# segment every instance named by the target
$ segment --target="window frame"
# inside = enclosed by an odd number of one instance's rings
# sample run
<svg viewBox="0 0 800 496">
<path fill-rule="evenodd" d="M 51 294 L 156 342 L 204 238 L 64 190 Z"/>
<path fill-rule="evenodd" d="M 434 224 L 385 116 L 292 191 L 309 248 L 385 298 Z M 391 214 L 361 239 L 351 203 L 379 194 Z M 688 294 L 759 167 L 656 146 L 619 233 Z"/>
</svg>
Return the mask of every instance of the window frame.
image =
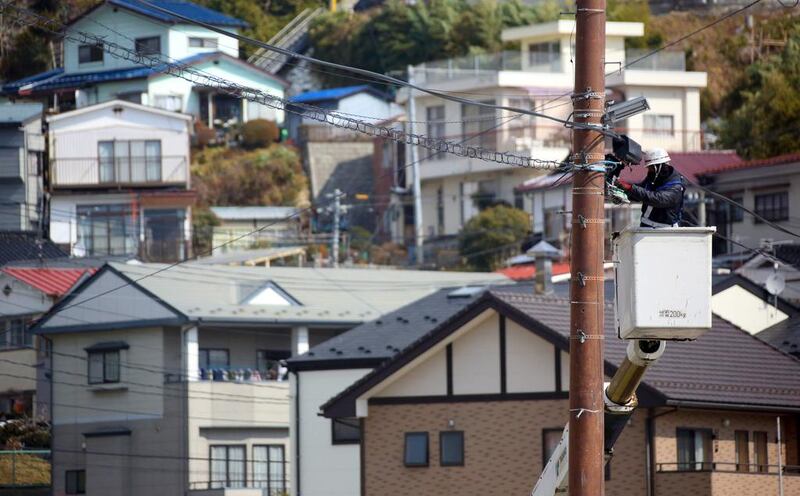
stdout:
<svg viewBox="0 0 800 496">
<path fill-rule="evenodd" d="M 459 431 L 452 430 L 454 431 L 439 431 L 439 460 L 440 466 L 446 467 L 453 466 L 465 466 L 465 438 L 464 431 L 458 430 Z M 446 462 L 444 459 L 444 438 L 452 435 L 456 435 L 460 436 L 461 447 L 460 454 L 460 462 Z"/>
<path fill-rule="evenodd" d="M 86 469 L 76 469 L 72 470 L 65 470 L 65 494 L 85 494 L 86 492 L 85 486 L 86 486 Z M 70 489 L 70 476 L 73 475 L 76 477 L 75 482 L 75 489 L 73 490 Z"/>
<path fill-rule="evenodd" d="M 104 62 L 104 52 L 102 43 L 97 43 L 91 44 L 82 44 L 78 46 L 78 64 L 81 65 L 85 64 L 102 63 Z M 88 59 L 81 53 L 88 49 Z M 91 57 L 96 56 L 99 54 L 98 60 Z"/>
<path fill-rule="evenodd" d="M 497 149 L 498 137 L 499 131 L 497 127 L 500 116 L 498 111 L 494 108 L 486 106 L 478 106 L 471 104 L 461 104 L 461 117 L 462 123 L 461 128 L 462 134 L 461 138 L 465 140 L 469 140 L 469 144 L 476 147 L 493 150 Z M 488 105 L 496 105 L 495 99 L 486 99 L 479 102 Z"/>
<path fill-rule="evenodd" d="M 546 467 L 547 464 L 552 453 L 548 455 L 546 453 L 547 449 L 547 444 L 546 440 L 547 434 L 554 433 L 558 434 L 559 438 L 559 443 L 563 434 L 564 428 L 552 427 L 554 428 L 542 428 L 541 430 L 542 452 L 541 450 L 542 458 L 542 468 Z M 557 442 L 553 451 L 557 448 L 558 444 Z"/>
<path fill-rule="evenodd" d="M 266 488 L 269 494 L 274 494 L 270 491 L 273 489 L 271 476 L 270 465 L 273 463 L 280 463 L 281 465 L 283 476 L 280 481 L 282 494 L 287 492 L 287 472 L 286 449 L 285 445 L 281 444 L 253 444 L 251 449 L 252 477 L 254 477 L 256 472 L 255 467 L 256 463 L 266 463 L 266 472 L 267 476 L 266 485 L 259 485 L 262 481 L 251 480 L 253 488 Z M 280 462 L 273 462 L 270 456 L 270 448 L 280 448 L 282 454 Z M 256 462 L 256 448 L 266 448 L 267 456 L 266 462 L 260 461 Z"/>
<path fill-rule="evenodd" d="M 643 118 L 643 134 L 654 136 L 666 136 L 675 137 L 675 116 L 672 114 L 645 114 Z M 662 128 L 661 124 L 668 119 L 670 124 L 668 129 L 666 128 Z M 646 124 L 648 120 L 652 122 L 651 125 Z"/>
<path fill-rule="evenodd" d="M 76 216 L 78 220 L 78 240 L 87 242 L 85 248 L 87 255 L 116 255 L 135 254 L 139 248 L 138 238 L 139 230 L 139 224 L 133 220 L 134 216 L 129 204 L 77 204 L 76 209 Z M 114 235 L 119 233 L 121 228 L 122 251 L 117 251 L 112 241 L 118 238 Z M 104 231 L 103 236 L 97 236 L 97 227 Z M 96 243 L 104 238 L 106 243 L 102 246 Z M 128 246 L 127 240 L 132 240 L 132 246 Z M 85 237 L 83 231 L 85 227 L 87 231 Z"/>
<path fill-rule="evenodd" d="M 404 433 L 404 449 L 403 462 L 405 467 L 411 468 L 428 467 L 430 462 L 429 433 L 421 431 L 414 431 Z M 416 436 L 424 436 L 425 442 L 425 461 L 417 463 L 413 462 L 409 462 L 408 455 L 409 455 L 408 451 L 409 446 L 408 445 L 409 439 Z"/>
<path fill-rule="evenodd" d="M 362 437 L 362 425 L 360 419 L 356 418 L 331 418 L 331 443 L 334 445 L 345 445 L 360 444 Z M 347 425 L 350 427 L 356 427 L 346 423 L 353 420 L 357 421 L 358 427 L 358 439 L 337 438 L 336 431 L 336 423 Z"/>
<path fill-rule="evenodd" d="M 425 108 L 426 114 L 426 132 L 429 137 L 435 139 L 445 139 L 446 133 L 446 110 L 444 105 L 432 105 Z M 437 160 L 441 160 L 446 158 L 447 154 L 432 150 L 429 155 L 430 159 Z"/>
<path fill-rule="evenodd" d="M 215 49 L 219 47 L 219 40 L 215 37 L 211 37 L 193 36 L 188 38 L 187 44 L 189 48 L 215 48 Z M 200 44 L 192 44 L 197 42 L 198 40 Z"/>
<path fill-rule="evenodd" d="M 714 437 L 714 433 L 712 429 L 708 428 L 684 427 L 676 427 L 676 456 L 677 460 L 676 469 L 680 472 L 707 472 L 713 470 L 713 450 L 712 446 Z M 684 462 L 680 462 L 680 432 L 692 432 L 692 454 L 696 453 L 697 448 L 694 444 L 697 432 L 701 432 L 708 436 L 708 446 L 704 446 L 704 456 L 707 455 L 709 459 L 700 461 L 695 460 Z"/>
<path fill-rule="evenodd" d="M 754 471 L 757 473 L 769 473 L 769 433 L 766 431 L 753 431 L 753 437 Z M 759 447 L 763 447 L 764 460 L 763 461 L 759 455 Z"/>
<path fill-rule="evenodd" d="M 206 354 L 206 369 L 214 369 L 209 366 L 209 360 L 210 356 L 208 352 L 211 351 L 224 351 L 226 354 L 226 363 L 225 367 L 228 368 L 230 367 L 230 349 L 226 348 L 198 348 L 198 366 L 201 362 L 200 356 L 205 352 Z M 201 365 L 199 368 L 203 368 Z"/>
<path fill-rule="evenodd" d="M 757 194 L 754 195 L 753 202 L 753 209 L 755 213 L 767 220 L 773 222 L 789 221 L 790 206 L 789 205 L 790 197 L 788 189 Z M 768 209 L 764 205 L 760 205 L 760 201 L 762 202 L 768 199 L 772 201 Z M 757 225 L 765 222 L 756 217 L 754 221 Z"/>
<path fill-rule="evenodd" d="M 142 55 L 146 56 L 159 55 L 161 54 L 161 36 L 156 35 L 150 36 L 138 37 L 134 39 L 134 50 L 137 55 Z M 156 40 L 156 44 L 155 51 L 146 50 L 148 51 L 141 50 L 141 44 L 147 42 L 151 42 L 152 40 Z"/>
<path fill-rule="evenodd" d="M 87 351 L 87 381 L 90 385 L 113 384 L 121 383 L 121 356 L 120 349 L 116 349 L 112 350 L 105 350 Z M 92 355 L 100 355 L 102 358 L 102 379 L 99 381 L 92 381 L 92 374 L 91 365 L 92 363 Z M 108 379 L 107 360 L 107 355 L 116 355 L 117 359 L 116 369 L 117 369 L 116 379 Z"/>
<path fill-rule="evenodd" d="M 214 460 L 212 454 L 214 448 L 225 448 L 225 479 L 223 488 L 248 488 L 247 453 L 247 444 L 209 444 L 209 482 L 209 489 L 214 489 L 218 488 L 212 485 L 218 481 L 212 480 L 213 474 L 213 464 Z M 231 486 L 230 465 L 230 455 L 229 457 L 230 448 L 241 448 L 243 455 L 242 463 L 243 467 L 243 473 L 242 486 Z"/>
<path fill-rule="evenodd" d="M 745 430 L 734 430 L 734 442 L 735 468 L 736 472 L 746 473 L 750 471 L 749 443 L 749 431 Z M 744 460 L 740 460 L 740 455 L 744 455 Z M 741 446 L 743 442 L 745 446 Z"/>
</svg>

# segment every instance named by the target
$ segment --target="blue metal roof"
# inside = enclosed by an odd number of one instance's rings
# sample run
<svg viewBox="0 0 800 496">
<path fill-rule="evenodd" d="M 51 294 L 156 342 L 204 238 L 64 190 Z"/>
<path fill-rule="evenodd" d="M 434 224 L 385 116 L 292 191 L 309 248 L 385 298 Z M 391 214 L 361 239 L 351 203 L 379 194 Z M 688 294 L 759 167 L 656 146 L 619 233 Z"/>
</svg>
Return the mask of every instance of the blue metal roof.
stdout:
<svg viewBox="0 0 800 496">
<path fill-rule="evenodd" d="M 164 22 L 175 23 L 181 23 L 185 21 L 152 8 L 147 3 L 168 10 L 197 21 L 219 26 L 236 27 L 248 27 L 247 23 L 239 19 L 225 15 L 219 12 L 188 1 L 179 1 L 149 0 L 145 2 L 137 0 L 108 0 L 109 4 L 115 5 Z"/>
<path fill-rule="evenodd" d="M 125 80 L 143 78 L 159 72 L 156 68 L 138 66 L 127 68 L 95 72 L 64 74 L 61 68 L 32 76 L 6 84 L 2 88 L 2 93 L 18 94 L 19 90 L 25 87 L 23 94 L 33 93 L 66 88 L 76 88 L 86 85 L 119 80 Z M 198 54 L 179 60 L 178 64 L 190 64 L 198 62 L 204 59 L 219 56 L 222 52 L 211 52 Z"/>
<path fill-rule="evenodd" d="M 333 88 L 310 92 L 300 94 L 290 98 L 290 101 L 294 103 L 308 103 L 335 100 L 338 100 L 363 91 L 367 91 L 380 98 L 389 99 L 389 96 L 369 85 L 352 86 Z"/>
</svg>

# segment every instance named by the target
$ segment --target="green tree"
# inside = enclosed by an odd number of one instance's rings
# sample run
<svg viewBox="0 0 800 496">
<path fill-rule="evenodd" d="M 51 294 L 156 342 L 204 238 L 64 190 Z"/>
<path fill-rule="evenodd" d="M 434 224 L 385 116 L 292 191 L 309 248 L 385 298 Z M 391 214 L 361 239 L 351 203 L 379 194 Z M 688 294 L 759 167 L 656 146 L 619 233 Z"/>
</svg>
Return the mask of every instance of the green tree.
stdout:
<svg viewBox="0 0 800 496">
<path fill-rule="evenodd" d="M 497 269 L 506 257 L 518 251 L 517 244 L 522 242 L 530 230 L 530 220 L 527 212 L 504 205 L 497 205 L 483 211 L 469 220 L 464 227 L 459 235 L 459 252 L 469 266 L 479 271 L 489 271 Z"/>
<path fill-rule="evenodd" d="M 722 147 L 736 149 L 739 154 L 748 159 L 766 157 L 793 152 L 800 150 L 800 141 L 796 138 L 800 133 L 800 98 L 797 91 L 800 86 L 800 27 L 795 27 L 782 53 L 759 62 L 749 67 L 746 73 L 744 82 L 731 96 L 733 110 L 721 122 L 719 126 L 720 143 Z"/>
</svg>

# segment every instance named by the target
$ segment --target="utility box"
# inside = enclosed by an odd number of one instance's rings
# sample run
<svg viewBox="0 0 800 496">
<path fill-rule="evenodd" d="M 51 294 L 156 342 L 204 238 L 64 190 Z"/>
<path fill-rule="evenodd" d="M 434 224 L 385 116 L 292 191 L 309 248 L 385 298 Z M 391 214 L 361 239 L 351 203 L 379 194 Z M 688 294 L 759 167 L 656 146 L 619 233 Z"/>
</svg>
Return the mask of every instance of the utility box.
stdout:
<svg viewBox="0 0 800 496">
<path fill-rule="evenodd" d="M 712 324 L 711 302 L 712 282 L 712 238 L 715 228 L 672 227 L 668 228 L 633 228 L 622 231 L 614 240 L 616 292 L 615 297 L 616 323 L 619 337 L 623 339 L 687 340 L 695 339 L 710 329 Z"/>
</svg>

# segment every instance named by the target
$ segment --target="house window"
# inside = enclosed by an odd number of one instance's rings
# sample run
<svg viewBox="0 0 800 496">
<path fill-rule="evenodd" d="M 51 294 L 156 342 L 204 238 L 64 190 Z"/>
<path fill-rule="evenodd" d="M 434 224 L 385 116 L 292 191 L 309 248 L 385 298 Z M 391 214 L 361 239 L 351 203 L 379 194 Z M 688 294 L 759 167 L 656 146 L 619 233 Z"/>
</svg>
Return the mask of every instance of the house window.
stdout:
<svg viewBox="0 0 800 496">
<path fill-rule="evenodd" d="M 427 107 L 426 110 L 427 133 L 430 138 L 437 139 L 443 139 L 445 136 L 445 107 L 442 105 Z M 447 154 L 435 151 L 431 151 L 431 158 L 436 159 L 444 159 Z"/>
<path fill-rule="evenodd" d="M 728 210 L 728 218 L 730 222 L 742 222 L 744 218 L 744 211 L 739 207 L 730 203 L 726 203 Z M 744 200 L 742 195 L 733 195 L 729 197 L 731 201 L 742 205 Z"/>
<path fill-rule="evenodd" d="M 671 115 L 647 114 L 644 117 L 644 133 L 652 135 L 663 135 L 674 136 L 674 117 Z"/>
<path fill-rule="evenodd" d="M 86 475 L 85 470 L 69 470 L 65 472 L 65 494 L 85 494 L 85 477 Z"/>
<path fill-rule="evenodd" d="M 561 50 L 559 41 L 553 41 L 542 43 L 530 44 L 528 48 L 529 56 L 529 68 L 534 71 L 538 70 L 547 72 L 552 71 L 561 71 Z"/>
<path fill-rule="evenodd" d="M 262 377 L 262 379 L 269 380 L 286 380 L 287 369 L 281 365 L 281 361 L 289 358 L 292 354 L 288 351 L 256 350 L 256 361 L 257 369 Z"/>
<path fill-rule="evenodd" d="M 230 366 L 229 353 L 229 349 L 213 349 L 201 348 L 199 351 L 199 365 L 201 369 L 225 369 Z"/>
<path fill-rule="evenodd" d="M 497 114 L 496 109 L 472 104 L 462 104 L 461 110 L 462 114 L 462 136 L 465 141 L 465 146 L 474 146 L 489 149 L 496 149 L 497 138 L 497 132 L 495 128 L 497 123 Z M 484 104 L 495 105 L 494 100 L 486 100 L 479 102 Z"/>
<path fill-rule="evenodd" d="M 246 447 L 243 445 L 212 445 L 210 448 L 210 465 L 211 479 L 209 484 L 210 488 L 241 488 L 246 487 Z"/>
<path fill-rule="evenodd" d="M 757 472 L 766 473 L 769 471 L 768 463 L 768 436 L 767 432 L 757 431 L 753 432 L 754 452 L 754 459 Z"/>
<path fill-rule="evenodd" d="M 166 110 L 171 111 L 179 112 L 182 108 L 182 97 L 179 95 L 155 95 L 153 99 L 153 106 Z"/>
<path fill-rule="evenodd" d="M 0 348 L 16 348 L 32 346 L 32 335 L 27 331 L 25 319 L 9 319 L 0 322 Z"/>
<path fill-rule="evenodd" d="M 280 445 L 255 445 L 253 448 L 253 460 L 252 464 L 253 470 L 252 479 L 253 487 L 258 488 L 267 488 L 265 494 L 272 495 L 278 495 L 287 493 L 285 458 L 285 453 L 284 446 Z"/>
<path fill-rule="evenodd" d="M 161 50 L 160 43 L 160 36 L 155 36 L 153 37 L 149 37 L 137 38 L 135 41 L 135 50 L 138 55 L 159 55 Z"/>
<path fill-rule="evenodd" d="M 444 431 L 440 433 L 440 466 L 464 466 L 464 435 L 463 431 Z"/>
<path fill-rule="evenodd" d="M 79 64 L 99 62 L 103 62 L 103 48 L 102 44 L 87 44 L 78 46 L 78 52 Z"/>
<path fill-rule="evenodd" d="M 135 254 L 138 248 L 138 230 L 129 205 L 125 204 L 117 205 L 80 205 L 75 208 L 78 219 L 78 239 L 76 245 L 77 251 L 82 255 L 116 255 Z"/>
<path fill-rule="evenodd" d="M 543 467 L 545 466 L 556 449 L 561 439 L 563 431 L 563 428 L 550 428 L 542 430 L 542 443 Z"/>
<path fill-rule="evenodd" d="M 749 432 L 738 430 L 734 432 L 735 444 L 736 472 L 748 472 L 750 463 L 749 460 Z"/>
<path fill-rule="evenodd" d="M 437 208 L 437 231 L 439 235 L 443 235 L 444 233 L 445 216 L 444 207 L 444 203 L 443 188 L 440 186 L 437 190 L 436 196 Z"/>
<path fill-rule="evenodd" d="M 428 466 L 428 432 L 411 432 L 405 434 L 404 455 L 404 464 L 408 467 L 415 467 Z"/>
<path fill-rule="evenodd" d="M 89 384 L 117 383 L 120 381 L 120 354 L 119 350 L 108 350 L 106 351 L 92 351 L 88 352 L 88 380 Z"/>
<path fill-rule="evenodd" d="M 549 208 L 544 211 L 544 226 L 545 230 L 544 234 L 546 239 L 551 240 L 558 240 L 563 230 L 563 216 L 560 212 L 563 208 Z"/>
<path fill-rule="evenodd" d="M 356 418 L 335 418 L 331 420 L 332 426 L 332 444 L 358 444 L 361 439 L 360 421 Z"/>
<path fill-rule="evenodd" d="M 212 48 L 216 49 L 218 45 L 218 42 L 216 38 L 189 37 L 189 46 L 193 48 Z"/>
<path fill-rule="evenodd" d="M 707 429 L 697 429 L 677 428 L 678 463 L 677 467 L 679 471 L 691 471 L 710 470 L 712 458 L 711 445 L 711 431 Z"/>
<path fill-rule="evenodd" d="M 532 116 L 521 114 L 510 112 L 505 117 L 510 120 L 506 128 L 511 139 L 523 139 L 532 135 L 532 127 L 534 123 Z M 509 101 L 509 107 L 525 110 L 531 110 L 535 109 L 535 102 L 530 98 L 511 98 Z"/>
<path fill-rule="evenodd" d="M 789 219 L 789 196 L 787 191 L 779 192 L 765 194 L 755 195 L 755 212 L 760 216 L 769 221 L 784 221 Z M 764 221 L 756 219 L 755 223 L 760 223 Z"/>
<path fill-rule="evenodd" d="M 136 183 L 161 181 L 161 171 L 162 153 L 160 140 L 118 140 L 114 141 L 98 141 L 98 149 L 99 183 L 125 183 L 132 182 Z"/>
</svg>

